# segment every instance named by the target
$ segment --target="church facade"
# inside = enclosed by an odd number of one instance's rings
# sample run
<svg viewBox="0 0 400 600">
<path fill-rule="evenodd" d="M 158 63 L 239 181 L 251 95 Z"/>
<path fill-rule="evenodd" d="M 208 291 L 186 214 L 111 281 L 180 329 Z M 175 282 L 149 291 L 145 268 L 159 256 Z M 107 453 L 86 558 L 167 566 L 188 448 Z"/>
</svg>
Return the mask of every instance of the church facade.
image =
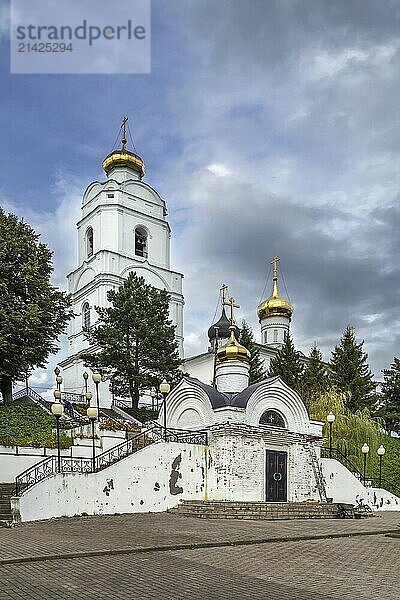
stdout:
<svg viewBox="0 0 400 600">
<path fill-rule="evenodd" d="M 156 288 L 167 290 L 170 295 L 170 318 L 176 326 L 176 337 L 181 358 L 183 354 L 183 313 L 182 274 L 171 269 L 170 258 L 171 231 L 167 218 L 167 205 L 156 190 L 143 180 L 145 169 L 143 159 L 126 149 L 127 140 L 124 131 L 121 150 L 113 152 L 106 157 L 102 165 L 107 178 L 101 182 L 95 181 L 88 186 L 83 195 L 81 220 L 77 223 L 78 245 L 78 267 L 68 275 L 68 291 L 72 297 L 74 316 L 70 323 L 68 331 L 68 357 L 59 364 L 63 369 L 65 391 L 81 394 L 85 385 L 82 377 L 85 367 L 79 355 L 88 347 L 84 331 L 96 321 L 95 306 L 107 307 L 107 292 L 120 286 L 131 271 L 135 272 Z M 104 407 L 112 404 L 108 382 L 101 382 L 100 402 Z"/>
</svg>

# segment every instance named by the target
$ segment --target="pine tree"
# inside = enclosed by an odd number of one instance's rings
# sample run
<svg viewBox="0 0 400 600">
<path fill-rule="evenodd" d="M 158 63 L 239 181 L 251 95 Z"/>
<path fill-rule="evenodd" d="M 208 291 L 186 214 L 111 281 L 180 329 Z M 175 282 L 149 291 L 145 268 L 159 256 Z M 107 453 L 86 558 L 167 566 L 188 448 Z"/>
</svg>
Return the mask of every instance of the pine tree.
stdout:
<svg viewBox="0 0 400 600">
<path fill-rule="evenodd" d="M 296 390 L 300 390 L 303 371 L 303 366 L 301 362 L 299 352 L 295 350 L 293 342 L 289 334 L 285 334 L 283 346 L 278 351 L 275 356 L 271 360 L 268 375 L 269 377 L 280 376 L 289 387 Z"/>
<path fill-rule="evenodd" d="M 400 359 L 395 357 L 394 360 L 389 369 L 384 369 L 383 372 L 384 378 L 381 391 L 382 405 L 377 412 L 378 416 L 382 417 L 385 421 L 386 429 L 390 434 L 393 431 L 400 433 Z"/>
<path fill-rule="evenodd" d="M 181 363 L 175 338 L 175 327 L 169 319 L 169 295 L 166 291 L 157 289 L 145 282 L 144 278 L 132 272 L 118 291 L 112 290 L 108 292 L 107 298 L 111 306 L 104 308 L 95 307 L 99 317 L 96 323 L 85 334 L 94 351 L 87 352 L 82 356 L 86 364 L 101 371 L 104 377 L 110 380 L 114 393 L 118 396 L 131 398 L 133 408 L 137 408 L 141 393 L 153 386 L 157 386 L 164 377 L 171 383 L 176 382 L 182 375 L 178 368 Z"/>
<path fill-rule="evenodd" d="M 254 335 L 252 330 L 245 320 L 243 320 L 240 331 L 239 341 L 243 346 L 249 350 L 251 356 L 250 361 L 249 380 L 249 384 L 257 383 L 265 379 L 266 375 L 259 349 L 254 339 Z"/>
<path fill-rule="evenodd" d="M 327 368 L 322 360 L 322 354 L 319 348 L 315 344 L 311 349 L 306 366 L 305 366 L 302 378 L 301 385 L 302 396 L 308 403 L 318 394 L 327 392 L 331 385 L 329 374 Z"/>
<path fill-rule="evenodd" d="M 333 385 L 343 392 L 349 392 L 348 397 L 347 406 L 352 412 L 364 408 L 372 408 L 376 401 L 376 385 L 373 380 L 373 377 L 367 362 L 368 356 L 363 350 L 363 342 L 357 343 L 355 339 L 354 327 L 347 326 L 339 345 L 335 347 L 330 361 L 332 381 Z"/>
<path fill-rule="evenodd" d="M 38 241 L 40 237 L 30 226 L 13 214 L 6 214 L 0 207 L 0 387 L 4 401 L 9 402 L 12 397 L 12 384 L 25 378 L 32 369 L 46 366 L 48 355 L 58 352 L 58 336 L 63 333 L 69 320 L 73 315 L 69 296 L 52 286 L 50 280 L 53 269 L 52 262 L 52 253 L 46 245 Z"/>
</svg>

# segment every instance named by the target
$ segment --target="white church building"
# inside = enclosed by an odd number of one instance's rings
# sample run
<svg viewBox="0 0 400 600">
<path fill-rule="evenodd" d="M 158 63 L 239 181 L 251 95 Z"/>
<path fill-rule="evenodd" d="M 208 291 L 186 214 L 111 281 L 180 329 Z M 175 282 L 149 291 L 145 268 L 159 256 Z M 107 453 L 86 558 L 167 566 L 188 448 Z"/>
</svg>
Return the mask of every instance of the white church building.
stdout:
<svg viewBox="0 0 400 600">
<path fill-rule="evenodd" d="M 96 321 L 95 306 L 107 307 L 107 291 L 119 288 L 130 272 L 135 272 L 156 288 L 166 290 L 170 295 L 170 318 L 176 326 L 176 337 L 181 358 L 183 355 L 183 313 L 182 274 L 171 270 L 170 259 L 171 230 L 167 218 L 166 204 L 156 190 L 143 180 L 145 169 L 143 159 L 126 149 L 127 140 L 124 132 L 121 150 L 110 153 L 104 160 L 102 165 L 106 175 L 106 181 L 91 183 L 83 193 L 81 218 L 77 224 L 78 244 L 78 267 L 68 275 L 68 291 L 72 297 L 74 316 L 70 323 L 68 331 L 68 357 L 60 363 L 64 377 L 64 389 L 72 393 L 82 393 L 84 385 L 82 373 L 86 370 L 80 355 L 88 346 L 83 330 Z M 108 382 L 101 382 L 100 403 L 104 406 L 112 405 Z"/>
</svg>

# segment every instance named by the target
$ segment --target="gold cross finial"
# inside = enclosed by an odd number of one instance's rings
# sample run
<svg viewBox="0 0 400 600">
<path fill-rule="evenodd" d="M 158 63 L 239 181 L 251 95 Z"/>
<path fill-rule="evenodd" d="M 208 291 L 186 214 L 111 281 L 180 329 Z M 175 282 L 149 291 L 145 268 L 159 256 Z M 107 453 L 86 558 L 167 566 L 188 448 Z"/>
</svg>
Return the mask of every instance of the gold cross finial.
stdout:
<svg viewBox="0 0 400 600">
<path fill-rule="evenodd" d="M 274 256 L 272 261 L 271 264 L 273 264 L 273 279 L 276 280 L 277 280 L 277 264 L 280 259 L 276 256 Z"/>
<path fill-rule="evenodd" d="M 222 284 L 222 286 L 220 290 L 221 291 L 222 301 L 222 306 L 226 305 L 226 300 L 225 293 L 227 292 L 228 288 L 229 287 L 225 284 Z"/>
<path fill-rule="evenodd" d="M 241 307 L 237 304 L 235 304 L 235 301 L 233 297 L 231 297 L 228 302 L 225 302 L 225 305 L 230 306 L 231 312 L 230 319 L 231 323 L 231 327 L 235 327 L 234 310 L 234 308 L 239 308 Z"/>
<path fill-rule="evenodd" d="M 122 151 L 123 153 L 126 149 L 127 140 L 126 135 L 126 124 L 128 121 L 128 117 L 124 116 L 123 119 L 121 126 L 122 131 L 123 135 L 121 142 L 122 142 Z"/>
</svg>

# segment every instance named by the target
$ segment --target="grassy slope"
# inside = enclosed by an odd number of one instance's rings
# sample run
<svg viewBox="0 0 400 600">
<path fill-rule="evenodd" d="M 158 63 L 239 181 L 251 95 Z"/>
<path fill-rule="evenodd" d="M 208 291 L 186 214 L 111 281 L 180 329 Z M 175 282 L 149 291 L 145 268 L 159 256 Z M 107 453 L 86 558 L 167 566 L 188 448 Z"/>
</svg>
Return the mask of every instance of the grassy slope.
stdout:
<svg viewBox="0 0 400 600">
<path fill-rule="evenodd" d="M 9 404 L 0 406 L 0 445 L 9 446 L 17 445 L 22 446 L 44 447 L 53 448 L 57 446 L 56 434 L 52 431 L 55 426 L 55 419 L 33 403 L 29 402 L 16 401 Z M 61 432 L 60 440 L 61 442 L 61 447 L 65 448 L 71 446 L 71 439 Z"/>
</svg>

